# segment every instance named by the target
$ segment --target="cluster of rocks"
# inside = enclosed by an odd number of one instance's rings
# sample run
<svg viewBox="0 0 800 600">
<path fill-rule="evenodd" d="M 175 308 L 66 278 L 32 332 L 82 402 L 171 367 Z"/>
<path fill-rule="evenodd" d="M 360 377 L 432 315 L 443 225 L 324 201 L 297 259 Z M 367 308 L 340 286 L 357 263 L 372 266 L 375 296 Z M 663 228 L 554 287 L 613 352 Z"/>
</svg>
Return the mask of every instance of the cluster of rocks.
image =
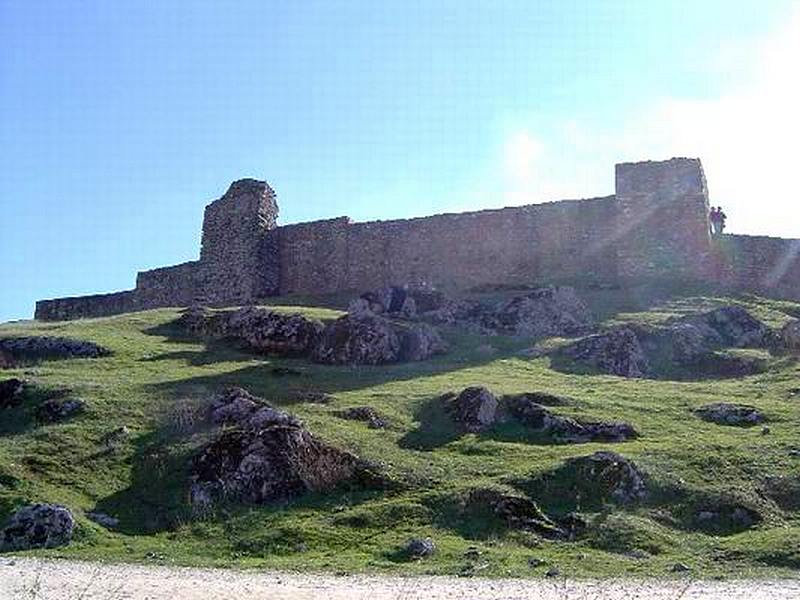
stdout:
<svg viewBox="0 0 800 600">
<path fill-rule="evenodd" d="M 348 314 L 324 326 L 321 322 L 296 314 L 287 315 L 256 307 L 247 307 L 234 311 L 214 312 L 201 308 L 188 309 L 177 322 L 191 334 L 241 340 L 248 348 L 264 354 L 286 357 L 309 357 L 312 361 L 325 364 L 358 364 L 371 365 L 424 360 L 448 350 L 446 344 L 434 328 L 424 323 L 412 324 L 399 323 L 370 314 Z"/>
<path fill-rule="evenodd" d="M 473 433 L 483 432 L 502 422 L 514 421 L 533 431 L 549 436 L 554 441 L 560 443 L 620 442 L 635 438 L 639 435 L 632 426 L 623 422 L 598 422 L 575 419 L 555 414 L 537 400 L 542 400 L 551 404 L 566 403 L 563 399 L 546 394 L 521 394 L 504 396 L 499 399 L 485 387 L 475 386 L 466 388 L 458 394 L 451 392 L 443 395 L 440 399 L 448 413 L 463 431 Z"/>
<path fill-rule="evenodd" d="M 482 302 L 456 299 L 437 291 L 414 288 L 387 287 L 365 293 L 351 303 L 348 310 L 353 315 L 385 315 L 405 319 L 426 321 L 436 325 L 458 326 L 480 334 L 534 337 L 571 336 L 587 334 L 594 326 L 594 321 L 587 307 L 572 288 L 567 286 L 549 286 L 534 289 L 523 295 L 499 302 Z"/>
<path fill-rule="evenodd" d="M 192 334 L 218 338 L 234 338 L 243 342 L 251 349 L 264 354 L 291 357 L 306 356 L 310 354 L 323 330 L 322 322 L 304 317 L 300 314 L 283 314 L 251 306 L 232 311 L 213 311 L 200 307 L 193 307 L 184 312 L 178 320 L 179 324 Z"/>
<path fill-rule="evenodd" d="M 657 326 L 633 325 L 622 326 L 581 339 L 560 349 L 556 353 L 605 373 L 632 378 L 656 375 L 654 364 L 659 363 L 708 371 L 727 376 L 749 375 L 761 369 L 759 361 L 718 356 L 717 351 L 728 348 L 765 348 L 771 346 L 775 334 L 770 328 L 739 306 L 725 306 L 708 312 L 672 318 Z"/>
<path fill-rule="evenodd" d="M 109 350 L 92 342 L 63 337 L 33 336 L 15 337 L 0 338 L 0 352 L 13 362 L 49 359 L 76 358 L 97 358 L 112 354 Z"/>
<path fill-rule="evenodd" d="M 0 532 L 0 552 L 22 551 L 38 548 L 53 548 L 65 545 L 71 541 L 76 522 L 70 510 L 64 506 L 52 504 L 33 504 L 19 509 L 13 514 Z"/>
<path fill-rule="evenodd" d="M 690 523 L 692 527 L 706 532 L 723 534 L 746 530 L 761 522 L 763 518 L 759 512 L 740 503 L 722 501 L 713 503 L 695 510 Z"/>
<path fill-rule="evenodd" d="M 289 500 L 308 492 L 328 492 L 345 483 L 356 485 L 375 485 L 380 481 L 374 466 L 348 452 L 322 442 L 309 432 L 299 420 L 238 388 L 233 388 L 226 391 L 212 403 L 209 413 L 213 422 L 227 425 L 212 442 L 203 448 L 191 465 L 190 501 L 196 509 L 205 509 L 222 500 L 256 503 L 271 503 Z"/>
<path fill-rule="evenodd" d="M 759 424 L 765 420 L 764 415 L 754 406 L 729 403 L 712 403 L 698 408 L 694 411 L 701 419 L 721 425 L 742 426 L 749 426 Z"/>
</svg>

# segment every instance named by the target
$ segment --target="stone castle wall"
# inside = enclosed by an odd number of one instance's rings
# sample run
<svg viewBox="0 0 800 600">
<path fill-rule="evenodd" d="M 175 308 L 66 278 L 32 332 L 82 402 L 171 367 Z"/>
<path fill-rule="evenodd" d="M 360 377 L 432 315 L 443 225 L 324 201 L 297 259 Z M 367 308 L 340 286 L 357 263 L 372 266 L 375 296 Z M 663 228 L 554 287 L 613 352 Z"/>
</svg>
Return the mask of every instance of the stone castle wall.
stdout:
<svg viewBox="0 0 800 600">
<path fill-rule="evenodd" d="M 707 187 L 700 160 L 680 158 L 657 162 L 627 163 L 616 166 L 615 196 L 400 220 L 354 223 L 345 217 L 277 227 L 278 208 L 274 192 L 265 182 L 249 179 L 234 182 L 223 196 L 206 207 L 200 260 L 139 273 L 135 290 L 111 294 L 37 302 L 36 319 L 53 320 L 98 316 L 165 306 L 185 306 L 197 302 L 218 306 L 252 303 L 275 294 L 317 294 L 368 289 L 388 285 L 425 285 L 445 289 L 463 289 L 488 284 L 525 284 L 579 278 L 588 282 L 622 283 L 652 278 L 701 279 L 739 290 L 766 291 L 800 299 L 800 240 L 727 235 L 712 239 L 709 232 Z"/>
<path fill-rule="evenodd" d="M 589 278 L 606 278 L 614 275 L 613 245 L 607 242 L 613 238 L 615 203 L 613 197 L 555 203 L 401 220 L 354 223 L 344 218 L 280 227 L 275 232 L 279 244 L 281 294 L 306 294 L 365 289 L 394 284 L 427 285 L 443 289 L 469 288 L 483 284 L 526 283 L 541 279 L 583 275 Z"/>
</svg>

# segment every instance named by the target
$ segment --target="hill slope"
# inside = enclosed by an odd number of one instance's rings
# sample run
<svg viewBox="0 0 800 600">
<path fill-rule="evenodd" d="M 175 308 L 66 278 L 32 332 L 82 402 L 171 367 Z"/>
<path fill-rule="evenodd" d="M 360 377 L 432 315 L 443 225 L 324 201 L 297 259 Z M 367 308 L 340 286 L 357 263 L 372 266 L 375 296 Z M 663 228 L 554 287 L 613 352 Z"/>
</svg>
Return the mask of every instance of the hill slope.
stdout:
<svg viewBox="0 0 800 600">
<path fill-rule="evenodd" d="M 300 359 L 269 359 L 241 351 L 230 344 L 187 338 L 170 323 L 179 315 L 176 310 L 158 310 L 108 318 L 62 323 L 20 323 L 0 326 L 0 335 L 55 335 L 90 340 L 114 352 L 103 358 L 45 361 L 0 373 L 24 378 L 32 385 L 22 405 L 0 413 L 0 521 L 25 502 L 57 502 L 71 507 L 80 521 L 76 538 L 70 546 L 37 554 L 129 561 L 147 560 L 185 564 L 360 571 L 531 576 L 555 567 L 567 575 L 664 575 L 677 562 L 688 564 L 696 575 L 783 576 L 800 569 L 800 511 L 764 491 L 776 476 L 798 476 L 800 441 L 800 369 L 792 358 L 766 356 L 767 371 L 745 378 L 679 381 L 636 379 L 555 370 L 549 357 L 530 358 L 521 353 L 531 341 L 445 331 L 452 352 L 426 362 L 374 367 L 319 366 Z M 200 415 L 212 394 L 228 385 L 238 385 L 299 417 L 317 437 L 379 463 L 398 485 L 392 490 L 343 491 L 327 495 L 309 495 L 278 507 L 226 506 L 201 518 L 191 513 L 187 504 L 189 461 L 212 434 Z M 466 499 L 471 490 L 489 488 L 537 497 L 536 476 L 558 467 L 566 459 L 599 451 L 613 450 L 636 462 L 664 495 L 677 488 L 710 504 L 730 497 L 757 510 L 763 521 L 742 531 L 704 531 L 675 504 L 675 511 L 649 505 L 626 507 L 539 499 L 551 511 L 577 510 L 589 525 L 576 541 L 551 541 L 500 522 L 493 515 L 471 509 Z M 582 419 L 625 421 L 637 428 L 639 438 L 622 443 L 554 444 L 509 425 L 482 433 L 460 435 L 431 401 L 446 392 L 474 385 L 486 386 L 497 395 L 539 391 L 571 398 L 557 413 Z M 800 305 L 757 298 L 674 298 L 642 311 L 609 295 L 589 298 L 596 312 L 612 322 L 652 323 L 679 314 L 737 302 L 774 327 L 800 314 Z M 767 417 L 768 434 L 760 427 L 725 427 L 701 420 L 691 411 L 711 402 L 737 402 L 757 406 Z M 42 425 L 34 417 L 35 409 L 47 392 L 65 388 L 86 402 L 86 412 L 60 424 Z M 398 550 L 411 537 L 432 537 L 438 546 L 435 555 L 420 561 L 405 561 Z M 388 421 L 386 429 L 370 429 L 363 422 L 341 419 L 335 411 L 367 404 Z M 121 519 L 116 531 L 108 531 L 84 516 L 94 509 Z M 334 308 L 278 307 L 326 320 L 340 315 Z M 297 402 L 297 391 L 325 391 L 334 398 L 329 404 Z M 279 374 L 273 367 L 290 367 L 301 374 Z M 127 430 L 115 437 L 108 434 L 121 427 Z"/>
</svg>

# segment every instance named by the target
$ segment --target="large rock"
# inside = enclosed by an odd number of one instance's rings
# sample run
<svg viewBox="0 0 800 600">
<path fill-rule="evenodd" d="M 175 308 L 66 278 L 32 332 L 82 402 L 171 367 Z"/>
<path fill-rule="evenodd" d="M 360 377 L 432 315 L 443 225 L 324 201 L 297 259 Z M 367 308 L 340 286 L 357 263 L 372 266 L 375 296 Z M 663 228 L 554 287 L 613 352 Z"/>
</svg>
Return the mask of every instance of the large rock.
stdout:
<svg viewBox="0 0 800 600">
<path fill-rule="evenodd" d="M 580 506 L 599 506 L 609 501 L 621 504 L 630 504 L 643 500 L 649 494 L 644 476 L 633 462 L 615 452 L 599 451 L 591 455 L 576 457 L 568 460 L 560 467 L 535 480 L 535 488 L 538 494 L 549 498 L 555 502 L 571 501 Z"/>
<path fill-rule="evenodd" d="M 465 388 L 459 395 L 447 394 L 441 398 L 445 403 L 445 408 L 455 422 L 467 432 L 475 433 L 483 431 L 493 426 L 497 418 L 498 400 L 487 388 L 478 386 Z"/>
<path fill-rule="evenodd" d="M 230 425 L 239 427 L 260 428 L 271 425 L 282 425 L 301 426 L 301 422 L 294 416 L 275 408 L 263 400 L 250 394 L 244 389 L 237 387 L 229 387 L 213 399 L 209 409 L 210 418 L 213 423 L 219 425 Z"/>
<path fill-rule="evenodd" d="M 587 337 L 567 346 L 562 350 L 566 355 L 575 360 L 607 373 L 624 377 L 633 378 L 643 377 L 648 373 L 650 366 L 638 339 L 634 331 L 623 327 Z"/>
<path fill-rule="evenodd" d="M 327 325 L 322 333 L 311 356 L 313 361 L 328 364 L 354 364 L 373 365 L 399 362 L 423 360 L 446 351 L 446 345 L 436 330 L 426 324 L 395 324 L 387 319 L 367 314 L 362 316 L 346 315 Z"/>
<path fill-rule="evenodd" d="M 15 378 L 0 381 L 0 409 L 10 408 L 19 405 L 21 402 L 25 384 L 22 380 Z"/>
<path fill-rule="evenodd" d="M 75 524 L 75 520 L 69 509 L 63 506 L 51 504 L 34 504 L 23 508 L 14 513 L 0 533 L 0 552 L 21 551 L 39 548 L 52 548 L 66 545 L 71 541 Z"/>
<path fill-rule="evenodd" d="M 96 358 L 111 355 L 110 351 L 92 342 L 62 337 L 32 336 L 18 337 L 0 338 L 0 350 L 10 355 L 15 360 L 33 360 L 71 358 Z"/>
<path fill-rule="evenodd" d="M 755 425 L 764 421 L 764 416 L 757 408 L 749 405 L 744 405 L 729 403 L 713 403 L 700 407 L 694 411 L 698 416 L 704 420 L 722 425 L 743 426 Z"/>
<path fill-rule="evenodd" d="M 542 432 L 552 437 L 555 441 L 563 443 L 610 442 L 620 442 L 639 437 L 632 425 L 622 422 L 597 422 L 587 421 L 556 415 L 543 406 L 535 402 L 527 395 L 517 395 L 503 398 L 503 402 L 510 415 L 523 425 L 534 430 Z"/>
<path fill-rule="evenodd" d="M 258 307 L 250 306 L 233 311 L 215 312 L 200 308 L 186 310 L 176 322 L 191 334 L 220 338 L 234 338 L 243 341 L 248 347 L 262 354 L 292 357 L 307 356 L 315 346 L 324 326 L 316 320 L 308 319 L 300 314 L 282 314 Z"/>
<path fill-rule="evenodd" d="M 303 427 L 292 425 L 270 425 L 262 428 L 236 429 L 225 430 L 195 458 L 191 469 L 192 477 L 190 500 L 195 507 L 202 509 L 222 499 L 253 503 L 275 503 L 295 498 L 309 492 L 329 492 L 342 483 L 371 484 L 376 479 L 370 466 L 353 454 L 321 442 Z"/>
<path fill-rule="evenodd" d="M 709 347 L 761 347 L 767 344 L 772 333 L 769 327 L 754 317 L 746 310 L 739 306 L 726 306 L 707 312 L 668 320 L 666 324 L 668 327 L 676 325 L 689 325 L 697 328 Z"/>
<path fill-rule="evenodd" d="M 417 313 L 417 306 L 412 294 L 407 288 L 396 286 L 390 286 L 381 289 L 365 292 L 357 299 L 351 302 L 348 308 L 348 312 L 355 316 L 386 315 L 409 319 L 415 317 Z"/>
<path fill-rule="evenodd" d="M 547 286 L 533 291 L 525 295 L 516 297 L 501 305 L 491 314 L 484 316 L 484 326 L 504 335 L 527 336 L 538 338 L 546 337 L 584 335 L 592 329 L 594 325 L 591 313 L 572 287 L 562 286 Z"/>
</svg>

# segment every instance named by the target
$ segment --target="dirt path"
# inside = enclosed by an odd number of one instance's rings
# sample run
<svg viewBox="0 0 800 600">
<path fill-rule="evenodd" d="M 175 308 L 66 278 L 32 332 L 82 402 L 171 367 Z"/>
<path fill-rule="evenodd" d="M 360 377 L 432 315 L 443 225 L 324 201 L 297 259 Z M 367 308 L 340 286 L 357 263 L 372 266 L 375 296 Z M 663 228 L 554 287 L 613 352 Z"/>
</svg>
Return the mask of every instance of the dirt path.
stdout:
<svg viewBox="0 0 800 600">
<path fill-rule="evenodd" d="M 325 576 L 270 572 L 245 572 L 217 569 L 202 569 L 131 565 L 107 565 L 79 562 L 0 558 L 0 600 L 239 600 L 243 599 L 296 600 L 485 600 L 678 600 L 714 599 L 737 600 L 784 600 L 800 598 L 800 580 L 776 581 L 700 582 L 680 581 L 592 581 L 501 580 L 424 577 Z"/>
</svg>

